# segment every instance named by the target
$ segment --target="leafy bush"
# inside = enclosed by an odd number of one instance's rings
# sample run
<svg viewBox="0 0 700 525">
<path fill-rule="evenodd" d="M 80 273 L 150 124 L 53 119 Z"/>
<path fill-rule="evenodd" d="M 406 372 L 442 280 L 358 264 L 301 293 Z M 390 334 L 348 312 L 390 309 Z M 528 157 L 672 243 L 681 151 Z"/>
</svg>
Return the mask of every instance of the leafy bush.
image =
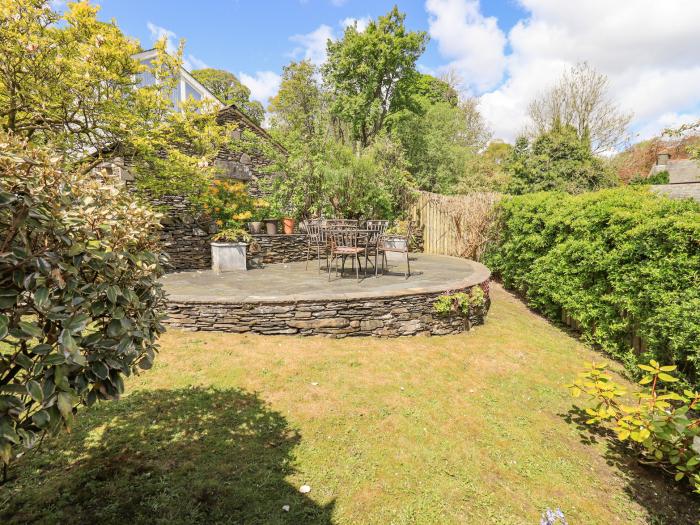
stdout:
<svg viewBox="0 0 700 525">
<path fill-rule="evenodd" d="M 19 448 L 31 448 L 42 434 L 69 427 L 78 405 L 116 398 L 124 391 L 123 378 L 137 370 L 151 368 L 157 348 L 157 338 L 164 329 L 160 322 L 164 308 L 164 294 L 157 280 L 162 272 L 158 252 L 158 215 L 134 202 L 117 180 L 105 175 L 99 180 L 92 176 L 62 172 L 57 168 L 63 160 L 28 148 L 14 137 L 0 134 L 0 457 L 6 466 Z"/>
<path fill-rule="evenodd" d="M 637 176 L 630 180 L 630 185 L 645 185 L 668 184 L 670 181 L 670 175 L 668 171 L 662 171 L 649 176 Z"/>
<path fill-rule="evenodd" d="M 574 194 L 615 186 L 618 182 L 615 175 L 603 161 L 592 153 L 589 141 L 578 137 L 576 130 L 569 126 L 563 126 L 542 134 L 530 143 L 527 138 L 519 138 L 506 167 L 511 178 L 507 192 L 514 194 L 522 194 L 543 191 L 563 191 Z"/>
<path fill-rule="evenodd" d="M 677 481 L 687 477 L 696 492 L 700 494 L 700 418 L 691 415 L 700 405 L 700 392 L 685 389 L 682 395 L 662 387 L 663 383 L 672 384 L 679 380 L 670 373 L 677 369 L 675 365 L 661 366 L 653 360 L 647 365 L 638 365 L 645 375 L 638 383 L 644 387 L 634 394 L 638 402 L 630 404 L 624 403 L 625 390 L 613 381 L 604 364 L 588 363 L 587 368 L 568 388 L 575 398 L 585 393 L 595 404 L 593 408 L 586 408 L 586 412 L 590 417 L 585 423 L 613 431 L 617 437 L 646 463 L 658 466 L 666 471 L 674 474 Z"/>
<path fill-rule="evenodd" d="M 463 292 L 459 292 L 452 294 L 444 294 L 438 297 L 433 306 L 435 313 L 439 315 L 449 316 L 456 315 L 463 318 L 467 328 L 471 327 L 470 320 L 471 316 L 477 311 L 482 310 L 486 305 L 486 296 L 484 290 L 479 286 L 475 286 L 470 289 L 469 293 Z"/>
<path fill-rule="evenodd" d="M 692 201 L 673 200 L 653 194 L 646 188 L 625 187 L 574 196 L 557 193 L 541 193 L 503 199 L 499 205 L 499 238 L 492 246 L 486 258 L 488 265 L 503 278 L 505 285 L 523 293 L 530 304 L 554 319 L 560 319 L 564 312 L 579 322 L 584 338 L 625 361 L 629 369 L 636 374 L 636 364 L 650 359 L 674 363 L 689 381 L 697 383 L 700 355 L 700 207 Z M 633 336 L 639 336 L 643 343 L 637 351 L 633 350 Z"/>
</svg>

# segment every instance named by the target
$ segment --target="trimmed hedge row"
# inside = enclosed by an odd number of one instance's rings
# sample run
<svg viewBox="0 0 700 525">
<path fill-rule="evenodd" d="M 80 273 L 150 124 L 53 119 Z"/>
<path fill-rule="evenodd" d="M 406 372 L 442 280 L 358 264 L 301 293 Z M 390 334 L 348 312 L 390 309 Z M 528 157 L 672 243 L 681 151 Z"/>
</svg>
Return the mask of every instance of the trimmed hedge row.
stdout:
<svg viewBox="0 0 700 525">
<path fill-rule="evenodd" d="M 647 188 L 625 187 L 573 196 L 559 193 L 539 193 L 506 198 L 498 206 L 498 238 L 485 259 L 507 286 L 523 293 L 531 305 L 553 319 L 560 319 L 563 309 L 580 323 L 583 337 L 622 360 L 632 372 L 638 364 L 654 359 L 662 363 L 675 363 L 690 383 L 698 384 L 700 377 L 700 205 L 692 201 L 673 200 L 652 194 Z M 642 348 L 635 351 L 632 342 L 635 335 L 643 341 Z"/>
</svg>

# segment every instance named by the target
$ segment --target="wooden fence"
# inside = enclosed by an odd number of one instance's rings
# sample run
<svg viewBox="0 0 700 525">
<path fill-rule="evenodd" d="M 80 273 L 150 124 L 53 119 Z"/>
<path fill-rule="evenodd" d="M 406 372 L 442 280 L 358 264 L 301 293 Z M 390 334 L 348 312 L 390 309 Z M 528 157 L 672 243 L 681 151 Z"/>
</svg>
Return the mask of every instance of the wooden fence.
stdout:
<svg viewBox="0 0 700 525">
<path fill-rule="evenodd" d="M 492 193 L 482 193 L 466 195 L 448 196 L 425 192 L 420 192 L 410 209 L 409 217 L 423 229 L 424 253 L 464 257 L 479 260 L 489 240 L 491 224 L 493 219 L 493 209 L 499 195 Z"/>
</svg>

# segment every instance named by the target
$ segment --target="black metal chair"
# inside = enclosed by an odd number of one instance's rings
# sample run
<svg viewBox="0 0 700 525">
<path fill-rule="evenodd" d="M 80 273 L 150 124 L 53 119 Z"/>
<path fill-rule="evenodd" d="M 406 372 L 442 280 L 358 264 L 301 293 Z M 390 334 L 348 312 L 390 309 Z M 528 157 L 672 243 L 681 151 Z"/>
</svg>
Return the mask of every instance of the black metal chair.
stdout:
<svg viewBox="0 0 700 525">
<path fill-rule="evenodd" d="M 342 260 L 341 269 L 341 277 L 344 270 L 344 267 L 347 257 L 352 257 L 353 264 L 356 274 L 356 278 L 359 283 L 359 271 L 361 268 L 361 262 L 360 255 L 365 252 L 365 247 L 361 246 L 361 235 L 359 231 L 355 229 L 335 229 L 329 231 L 330 245 L 330 260 L 328 266 L 328 279 L 330 282 L 332 265 L 335 260 L 335 266 L 336 276 L 338 273 L 338 258 Z"/>
</svg>

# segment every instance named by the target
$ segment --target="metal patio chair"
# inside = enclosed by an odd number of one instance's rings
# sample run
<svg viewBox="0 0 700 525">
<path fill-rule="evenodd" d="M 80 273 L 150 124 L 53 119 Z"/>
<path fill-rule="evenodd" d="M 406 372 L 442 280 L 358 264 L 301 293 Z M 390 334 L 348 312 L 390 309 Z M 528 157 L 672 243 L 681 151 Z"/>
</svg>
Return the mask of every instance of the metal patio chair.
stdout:
<svg viewBox="0 0 700 525">
<path fill-rule="evenodd" d="M 412 236 L 413 222 L 408 222 L 407 235 L 396 235 L 392 234 L 386 235 L 382 235 L 378 243 L 377 249 L 382 257 L 382 271 L 384 271 L 385 265 L 388 267 L 388 263 L 386 253 L 394 253 L 405 254 L 406 258 L 406 267 L 405 278 L 410 277 L 410 265 L 409 256 L 410 244 Z M 375 276 L 377 275 L 378 269 L 375 265 Z"/>
<path fill-rule="evenodd" d="M 311 220 L 307 220 L 302 227 L 307 232 L 307 246 L 306 265 L 305 269 L 308 269 L 308 264 L 312 250 L 315 249 L 318 262 L 318 271 L 321 272 L 321 251 L 326 257 L 326 261 L 328 265 L 328 255 L 326 243 L 321 225 L 321 221 L 317 219 L 313 219 Z"/>
<path fill-rule="evenodd" d="M 372 263 L 370 257 L 374 257 L 373 267 L 375 268 L 375 277 L 378 275 L 376 270 L 378 262 L 379 242 L 388 226 L 389 221 L 383 220 L 368 220 L 366 223 L 366 229 L 364 230 L 367 234 L 367 238 L 365 256 L 365 273 L 368 268 L 368 263 Z"/>
<path fill-rule="evenodd" d="M 361 233 L 355 229 L 335 229 L 329 231 L 330 245 L 330 258 L 328 266 L 328 279 L 330 282 L 332 265 L 335 260 L 335 266 L 336 276 L 338 273 L 338 258 L 342 260 L 341 269 L 341 277 L 344 270 L 345 261 L 348 257 L 352 257 L 353 264 L 356 274 L 356 278 L 359 283 L 359 271 L 361 268 L 361 260 L 360 255 L 365 252 L 365 248 L 362 244 Z"/>
</svg>

